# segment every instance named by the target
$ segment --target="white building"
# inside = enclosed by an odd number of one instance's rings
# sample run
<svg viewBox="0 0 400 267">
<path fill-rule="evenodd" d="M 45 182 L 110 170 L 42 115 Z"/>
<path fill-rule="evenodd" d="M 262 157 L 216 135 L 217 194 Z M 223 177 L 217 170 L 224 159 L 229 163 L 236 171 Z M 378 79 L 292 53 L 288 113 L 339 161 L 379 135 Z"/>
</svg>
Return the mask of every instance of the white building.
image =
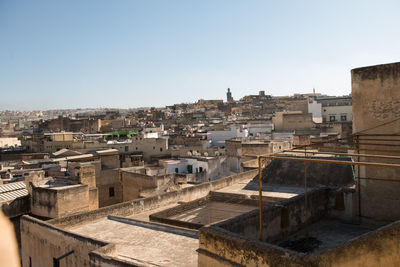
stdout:
<svg viewBox="0 0 400 267">
<path fill-rule="evenodd" d="M 241 125 L 232 125 L 231 124 L 230 129 L 217 131 L 208 131 L 207 133 L 208 147 L 214 147 L 219 146 L 217 147 L 225 146 L 225 141 L 233 138 L 244 137 L 248 137 L 248 130 L 246 129 Z"/>
<path fill-rule="evenodd" d="M 313 121 L 317 123 L 326 122 L 352 122 L 352 96 L 343 96 L 341 97 L 331 97 L 309 98 L 308 105 L 308 111 L 313 114 Z"/>
<path fill-rule="evenodd" d="M 19 138 L 13 137 L 1 137 L 0 140 L 0 148 L 6 148 L 17 147 L 21 146 L 21 141 L 17 139 Z"/>
<path fill-rule="evenodd" d="M 316 123 L 322 123 L 322 104 L 316 101 L 313 97 L 309 97 L 308 106 L 308 113 L 312 113 L 313 121 Z"/>
<path fill-rule="evenodd" d="M 344 96 L 342 97 L 323 98 L 319 98 L 316 100 L 322 104 L 322 114 L 323 122 L 352 122 L 352 96 Z"/>
</svg>

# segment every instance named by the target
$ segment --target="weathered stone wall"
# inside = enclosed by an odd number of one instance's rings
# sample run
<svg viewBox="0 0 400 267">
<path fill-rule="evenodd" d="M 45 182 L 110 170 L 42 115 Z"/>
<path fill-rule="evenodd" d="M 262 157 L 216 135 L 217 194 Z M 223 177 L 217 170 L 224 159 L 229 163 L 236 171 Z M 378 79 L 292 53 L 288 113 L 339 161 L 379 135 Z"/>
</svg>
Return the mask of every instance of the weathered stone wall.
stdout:
<svg viewBox="0 0 400 267">
<path fill-rule="evenodd" d="M 36 187 L 38 188 L 32 188 L 31 197 L 31 212 L 37 216 L 45 217 L 50 218 L 57 218 L 58 216 L 57 203 L 57 191 L 53 190 L 49 190 L 44 188 Z"/>
<path fill-rule="evenodd" d="M 34 215 L 43 217 L 52 218 L 56 218 L 67 215 L 80 212 L 89 211 L 89 191 L 87 185 L 74 185 L 72 186 L 68 186 L 56 188 L 47 188 L 35 187 L 32 189 L 31 200 L 31 211 Z"/>
<path fill-rule="evenodd" d="M 102 155 L 100 156 L 101 160 L 102 169 L 108 168 L 112 169 L 115 168 L 119 168 L 120 166 L 119 156 L 117 152 L 116 154 L 110 155 Z"/>
<path fill-rule="evenodd" d="M 123 192 L 123 202 L 127 201 L 132 200 L 139 198 L 140 192 L 141 190 L 146 189 L 152 188 L 154 189 L 157 187 L 156 178 L 155 176 L 148 176 L 148 175 L 131 172 L 125 171 L 121 171 L 122 184 Z"/>
<path fill-rule="evenodd" d="M 216 157 L 207 160 L 208 168 L 206 172 L 206 178 L 208 181 L 212 181 L 222 177 L 228 176 L 230 173 L 230 163 L 227 158 L 228 157 L 218 156 L 220 157 Z"/>
<path fill-rule="evenodd" d="M 283 119 L 282 131 L 286 131 L 299 130 L 309 129 L 313 127 L 312 116 L 311 112 L 306 114 L 284 114 Z"/>
<path fill-rule="evenodd" d="M 400 221 L 396 222 L 374 231 L 368 233 L 358 238 L 352 242 L 348 242 L 338 247 L 315 256 L 310 259 L 311 263 L 315 266 L 349 267 L 358 266 L 372 267 L 379 266 L 395 267 L 400 265 L 400 244 L 399 240 L 400 232 Z"/>
<path fill-rule="evenodd" d="M 321 188 L 310 191 L 308 195 L 308 216 L 306 216 L 305 201 L 305 196 L 302 195 L 286 200 L 280 202 L 275 205 L 264 206 L 263 211 L 263 242 L 259 241 L 259 218 L 258 211 L 254 211 L 244 214 L 223 222 L 201 228 L 199 232 L 199 266 L 230 266 L 234 265 L 245 266 L 331 266 L 322 264 L 317 260 L 313 261 L 303 257 L 304 255 L 275 246 L 271 245 L 270 242 L 274 242 L 290 235 L 304 228 L 307 224 L 312 223 L 328 216 L 337 215 L 343 219 L 352 220 L 354 205 L 346 205 L 347 201 L 339 201 L 342 199 L 353 199 L 354 190 L 345 190 L 326 188 Z M 348 213 L 351 217 L 347 217 Z"/>
<path fill-rule="evenodd" d="M 89 191 L 89 210 L 93 210 L 98 209 L 99 205 L 98 196 L 98 189 L 96 188 L 90 188 Z"/>
<path fill-rule="evenodd" d="M 257 143 L 253 142 L 255 143 L 243 143 L 242 146 L 242 156 L 245 155 L 264 155 L 270 153 L 271 151 L 270 152 L 269 142 L 265 143 Z"/>
<path fill-rule="evenodd" d="M 352 166 L 348 165 L 333 164 L 310 162 L 306 162 L 306 168 L 307 182 L 308 186 L 316 186 L 320 185 L 327 186 L 348 186 L 354 184 L 354 175 Z M 293 186 L 303 186 L 305 182 L 304 169 L 304 162 L 298 161 L 273 159 L 263 171 L 263 183 L 284 185 Z M 335 158 L 325 157 L 323 159 L 347 161 L 352 161 L 349 157 Z M 317 157 L 312 157 L 316 159 L 322 159 Z"/>
<path fill-rule="evenodd" d="M 88 165 L 84 164 L 86 165 L 81 165 L 80 168 L 79 182 L 83 184 L 85 184 L 89 186 L 89 188 L 94 188 L 96 187 L 96 183 L 95 166 L 91 165 Z"/>
<path fill-rule="evenodd" d="M 87 220 L 93 220 L 110 215 L 121 216 L 131 215 L 133 214 L 150 210 L 180 201 L 191 201 L 206 196 L 212 191 L 217 190 L 236 183 L 243 180 L 247 180 L 257 175 L 257 170 L 250 171 L 230 176 L 206 183 L 189 187 L 176 191 L 161 194 L 156 196 L 140 199 L 125 202 L 107 207 L 100 208 L 94 211 L 86 212 L 57 219 L 51 220 L 48 222 L 54 225 L 62 227 L 68 226 L 72 226 L 76 224 L 81 223 Z"/>
<path fill-rule="evenodd" d="M 367 133 L 394 134 L 396 129 L 400 129 L 400 99 L 400 63 L 394 63 L 353 69 L 351 72 L 352 78 L 353 118 L 353 129 L 355 133 L 360 132 Z M 392 121 L 394 123 L 388 123 Z M 379 125 L 383 125 L 376 128 Z"/>
<path fill-rule="evenodd" d="M 328 188 L 314 190 L 308 193 L 308 214 L 306 218 L 306 213 L 304 195 L 300 195 L 291 199 L 279 202 L 279 205 L 275 205 L 264 207 L 263 214 L 263 241 L 271 242 L 289 235 L 303 228 L 307 222 L 317 221 L 323 217 L 328 215 L 329 210 L 327 205 L 330 191 Z M 219 227 L 252 239 L 258 239 L 259 235 L 259 223 L 258 209 L 250 214 L 245 214 L 234 218 L 220 225 Z"/>
<path fill-rule="evenodd" d="M 99 207 L 103 207 L 123 202 L 122 201 L 122 183 L 120 182 L 119 171 L 118 169 L 103 169 L 101 171 L 100 178 L 96 180 L 98 190 L 99 198 Z M 110 190 L 115 191 L 113 196 L 110 194 Z"/>
<path fill-rule="evenodd" d="M 352 71 L 353 123 L 353 133 L 360 135 L 359 138 L 360 143 L 380 143 L 385 145 L 360 145 L 361 153 L 363 148 L 368 149 L 387 150 L 387 152 L 381 151 L 372 154 L 391 155 L 399 156 L 390 150 L 398 150 L 400 143 L 400 136 L 391 136 L 399 134 L 400 124 L 400 63 L 394 63 L 354 69 Z M 365 166 L 360 166 L 360 184 L 358 188 L 360 191 L 360 211 L 362 217 L 374 218 L 379 220 L 392 221 L 400 219 L 400 174 L 400 169 L 396 169 Z M 361 156 L 360 161 L 371 161 L 383 163 L 391 163 L 400 164 L 400 160 L 372 158 L 362 158 Z M 393 141 L 366 141 L 371 138 L 374 139 L 391 139 Z M 372 136 L 361 136 L 367 134 Z"/>
<path fill-rule="evenodd" d="M 26 214 L 30 212 L 30 203 L 29 196 L 25 196 L 25 197 L 16 198 L 15 200 L 11 201 L 4 202 L 0 202 L 0 207 L 6 217 L 10 218 L 17 217 Z"/>
<path fill-rule="evenodd" d="M 89 211 L 89 190 L 87 185 L 73 185 L 57 190 L 57 217 L 61 217 L 80 212 Z"/>
<path fill-rule="evenodd" d="M 21 219 L 21 238 L 22 266 L 30 266 L 30 262 L 32 262 L 32 266 L 53 266 L 53 258 L 58 257 L 72 250 L 75 252 L 72 255 L 68 256 L 62 260 L 62 266 L 90 266 L 89 253 L 99 248 L 107 245 L 107 243 L 77 235 L 57 228 L 42 221 L 28 216 L 23 216 Z"/>
<path fill-rule="evenodd" d="M 294 113 L 276 112 L 274 117 L 272 119 L 273 124 L 274 122 L 274 127 L 275 131 L 287 131 L 302 130 L 309 129 L 313 127 L 312 117 L 312 113 L 304 113 L 306 114 L 298 113 Z"/>
</svg>

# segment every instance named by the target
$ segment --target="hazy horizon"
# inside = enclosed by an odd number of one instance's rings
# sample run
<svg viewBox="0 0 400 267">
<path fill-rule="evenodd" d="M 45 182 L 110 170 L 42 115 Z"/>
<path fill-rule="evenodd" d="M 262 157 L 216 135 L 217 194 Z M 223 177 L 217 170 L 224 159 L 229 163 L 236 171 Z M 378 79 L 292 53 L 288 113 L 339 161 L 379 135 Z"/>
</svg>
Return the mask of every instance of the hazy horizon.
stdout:
<svg viewBox="0 0 400 267">
<path fill-rule="evenodd" d="M 330 95 L 346 95 L 351 93 L 350 69 L 399 61 L 400 29 L 400 1 L 337 1 L 328 3 L 319 1 L 203 1 L 199 2 L 179 1 L 68 1 L 64 2 L 44 1 L 0 1 L 0 110 L 40 110 L 90 108 L 115 108 L 162 107 L 173 104 L 194 102 L 200 99 L 225 99 L 226 89 L 231 88 L 233 97 L 237 100 L 246 95 L 255 94 L 262 90 L 271 95 L 292 95 L 296 93 L 311 93 L 314 87 L 318 93 Z"/>
</svg>

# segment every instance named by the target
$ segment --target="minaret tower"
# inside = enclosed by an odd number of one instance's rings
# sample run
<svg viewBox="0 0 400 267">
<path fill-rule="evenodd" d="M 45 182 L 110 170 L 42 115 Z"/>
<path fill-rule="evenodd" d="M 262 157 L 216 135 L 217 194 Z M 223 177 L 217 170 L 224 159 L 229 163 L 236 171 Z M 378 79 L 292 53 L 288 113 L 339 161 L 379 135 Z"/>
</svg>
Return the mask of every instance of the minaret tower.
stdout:
<svg viewBox="0 0 400 267">
<path fill-rule="evenodd" d="M 228 88 L 227 91 L 227 102 L 230 103 L 234 102 L 234 100 L 232 96 L 232 94 L 230 90 L 230 88 Z"/>
</svg>

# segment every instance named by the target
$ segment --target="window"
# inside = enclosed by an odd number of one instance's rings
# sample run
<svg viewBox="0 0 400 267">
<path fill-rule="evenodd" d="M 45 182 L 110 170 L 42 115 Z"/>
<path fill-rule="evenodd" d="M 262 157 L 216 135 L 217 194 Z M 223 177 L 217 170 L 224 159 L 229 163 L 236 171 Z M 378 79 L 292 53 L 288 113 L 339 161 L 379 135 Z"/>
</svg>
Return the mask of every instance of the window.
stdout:
<svg viewBox="0 0 400 267">
<path fill-rule="evenodd" d="M 125 152 L 128 152 L 128 146 L 125 146 Z"/>
<path fill-rule="evenodd" d="M 330 122 L 334 122 L 336 120 L 335 116 L 329 116 L 330 120 Z"/>
<path fill-rule="evenodd" d="M 160 152 L 164 151 L 162 150 L 164 149 L 160 148 Z"/>
<path fill-rule="evenodd" d="M 346 121 L 347 120 L 347 116 L 345 115 L 341 115 L 341 121 Z"/>
<path fill-rule="evenodd" d="M 109 190 L 109 197 L 114 197 L 115 195 L 114 187 L 110 187 Z"/>
<path fill-rule="evenodd" d="M 203 167 L 199 167 L 199 171 L 202 172 L 203 172 Z"/>
<path fill-rule="evenodd" d="M 153 150 L 155 150 L 155 147 L 153 145 Z"/>
<path fill-rule="evenodd" d="M 179 173 L 179 169 L 177 168 L 175 168 L 175 173 Z"/>
<path fill-rule="evenodd" d="M 193 166 L 191 165 L 187 165 L 187 170 L 189 174 L 193 173 Z"/>
</svg>

